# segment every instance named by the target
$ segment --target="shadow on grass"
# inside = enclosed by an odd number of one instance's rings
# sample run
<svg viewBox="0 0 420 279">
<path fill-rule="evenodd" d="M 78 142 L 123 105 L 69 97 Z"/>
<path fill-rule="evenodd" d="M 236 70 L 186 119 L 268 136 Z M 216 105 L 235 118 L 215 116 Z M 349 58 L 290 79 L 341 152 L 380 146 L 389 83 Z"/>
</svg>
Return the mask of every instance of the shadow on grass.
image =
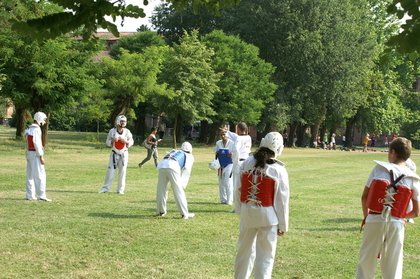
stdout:
<svg viewBox="0 0 420 279">
<path fill-rule="evenodd" d="M 57 190 L 51 189 L 53 190 L 48 189 L 48 192 L 52 192 L 69 193 L 85 193 L 94 194 L 98 194 L 98 192 L 96 191 L 89 191 L 85 190 L 87 191 L 75 190 Z"/>
<path fill-rule="evenodd" d="M 299 228 L 299 229 L 316 232 L 328 232 L 335 231 L 350 232 L 355 231 L 355 232 L 360 230 L 359 224 L 361 223 L 361 220 L 357 218 L 333 218 L 331 219 L 326 219 L 322 221 L 322 223 L 330 225 L 336 224 L 336 226 L 313 228 Z M 355 226 L 345 226 L 344 228 L 343 224 L 355 224 Z"/>
<path fill-rule="evenodd" d="M 94 217 L 112 219 L 153 219 L 158 218 L 152 214 L 144 215 L 140 215 L 136 214 L 132 215 L 126 214 L 117 214 L 109 212 L 104 212 L 100 213 L 89 213 L 88 216 L 90 217 Z"/>
<path fill-rule="evenodd" d="M 331 219 L 326 219 L 322 222 L 325 223 L 357 223 L 361 221 L 361 219 L 355 218 L 335 218 Z"/>
</svg>

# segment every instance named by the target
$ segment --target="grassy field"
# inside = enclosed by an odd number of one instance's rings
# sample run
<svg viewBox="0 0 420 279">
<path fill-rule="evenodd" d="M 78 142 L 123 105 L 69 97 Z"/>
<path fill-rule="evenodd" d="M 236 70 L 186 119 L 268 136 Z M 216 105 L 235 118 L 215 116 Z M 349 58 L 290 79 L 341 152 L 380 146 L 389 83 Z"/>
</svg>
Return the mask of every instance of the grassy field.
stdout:
<svg viewBox="0 0 420 279">
<path fill-rule="evenodd" d="M 232 278 L 239 220 L 237 215 L 230 213 L 230 206 L 218 204 L 217 176 L 207 166 L 213 155 L 212 147 L 194 146 L 195 163 L 189 185 L 186 191 L 190 212 L 196 213 L 196 219 L 182 220 L 175 206 L 172 192 L 169 193 L 168 215 L 162 218 L 154 217 L 157 173 L 151 160 L 140 170 L 136 164 L 146 156 L 146 150 L 138 145 L 131 148 L 128 168 L 126 194 L 122 196 L 114 193 L 97 194 L 102 185 L 108 161 L 109 149 L 102 143 L 95 142 L 93 134 L 69 132 L 50 132 L 46 154 L 47 194 L 54 202 L 48 203 L 24 200 L 26 162 L 24 143 L 13 140 L 14 130 L 0 127 L 0 278 Z M 290 230 L 284 237 L 279 239 L 273 278 L 354 278 L 361 236 L 359 229 L 361 219 L 360 196 L 374 159 L 386 160 L 386 152 L 367 153 L 305 149 L 285 149 L 281 160 L 286 163 L 290 178 L 291 194 Z M 420 273 L 418 242 L 420 238 L 419 221 L 407 226 L 404 261 L 404 278 L 418 278 Z M 420 166 L 420 152 L 416 151 L 411 158 Z M 160 150 L 161 155 L 171 148 L 163 146 Z"/>
</svg>

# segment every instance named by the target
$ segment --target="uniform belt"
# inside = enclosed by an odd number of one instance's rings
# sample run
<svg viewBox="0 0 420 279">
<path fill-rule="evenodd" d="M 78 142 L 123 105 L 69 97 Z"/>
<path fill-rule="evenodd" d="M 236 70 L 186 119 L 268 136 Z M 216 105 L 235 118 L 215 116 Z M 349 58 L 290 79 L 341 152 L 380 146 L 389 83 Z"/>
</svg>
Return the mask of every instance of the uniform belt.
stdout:
<svg viewBox="0 0 420 279">
<path fill-rule="evenodd" d="M 240 158 L 239 161 L 245 161 L 247 159 L 243 158 Z"/>
<path fill-rule="evenodd" d="M 28 151 L 37 151 L 34 149 L 28 149 Z"/>
<path fill-rule="evenodd" d="M 381 212 L 369 211 L 369 214 L 376 215 L 378 215 L 383 214 Z"/>
</svg>

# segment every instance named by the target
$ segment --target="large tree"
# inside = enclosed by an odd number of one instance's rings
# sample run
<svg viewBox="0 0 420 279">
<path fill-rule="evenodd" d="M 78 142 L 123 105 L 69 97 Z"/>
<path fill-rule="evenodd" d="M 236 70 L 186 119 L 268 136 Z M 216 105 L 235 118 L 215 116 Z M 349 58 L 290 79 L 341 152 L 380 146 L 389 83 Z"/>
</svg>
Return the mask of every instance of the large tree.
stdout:
<svg viewBox="0 0 420 279">
<path fill-rule="evenodd" d="M 43 42 L 38 42 L 12 31 L 8 20 L 18 18 L 29 18 L 42 14 L 53 12 L 58 9 L 56 6 L 48 4 L 41 6 L 35 4 L 31 1 L 7 1 L 1 5 L 2 10 L 0 22 L 2 27 L 0 31 L 0 60 L 6 77 L 0 94 L 11 99 L 15 106 L 18 120 L 17 124 L 16 137 L 22 137 L 28 112 L 34 112 L 38 110 L 43 110 L 49 114 L 85 92 L 91 87 L 95 80 L 90 77 L 88 64 L 91 62 L 90 58 L 95 50 L 94 44 L 81 42 L 67 37 L 61 37 L 54 40 L 47 40 Z M 8 9 L 8 4 L 14 4 L 13 8 L 7 13 L 2 13 Z"/>
<path fill-rule="evenodd" d="M 254 125 L 259 124 L 263 108 L 272 102 L 274 93 L 276 89 L 276 85 L 271 81 L 271 77 L 275 70 L 273 66 L 260 58 L 258 48 L 243 41 L 238 36 L 229 36 L 221 31 L 213 31 L 204 37 L 203 40 L 207 47 L 213 49 L 215 54 L 212 59 L 212 64 L 215 71 L 222 74 L 218 84 L 220 91 L 213 96 L 212 107 L 217 114 L 210 117 L 214 128 L 209 135 L 209 144 L 214 141 L 215 132 L 218 127 L 227 122 L 235 123 L 241 121 L 245 121 L 249 124 Z"/>
<path fill-rule="evenodd" d="M 53 38 L 66 33 L 77 30 L 82 34 L 84 38 L 92 37 L 98 28 L 102 28 L 107 29 L 115 35 L 119 34 L 117 27 L 113 22 L 117 17 L 121 17 L 123 20 L 127 17 L 137 18 L 146 16 L 143 8 L 136 5 L 129 4 L 127 5 L 125 0 L 118 0 L 114 1 L 102 0 L 93 1 L 87 0 L 76 0 L 72 1 L 64 0 L 51 0 L 50 2 L 57 4 L 64 9 L 53 14 L 43 15 L 39 15 L 38 17 L 30 19 L 16 19 L 14 25 L 15 29 L 33 37 L 41 38 Z M 166 2 L 172 3 L 175 8 L 182 9 L 191 5 L 194 11 L 198 12 L 204 8 L 214 13 L 218 13 L 221 8 L 236 4 L 239 0 L 167 0 Z M 148 6 L 149 0 L 138 0 L 138 5 Z"/>
<path fill-rule="evenodd" d="M 102 76 L 105 81 L 105 88 L 108 92 L 108 98 L 113 101 L 112 110 L 110 116 L 110 123 L 113 123 L 116 117 L 120 114 L 130 114 L 134 117 L 133 109 L 141 102 L 150 96 L 156 94 L 163 94 L 165 91 L 165 86 L 157 84 L 157 76 L 160 72 L 165 55 L 169 48 L 165 46 L 158 47 L 154 46 L 145 49 L 143 53 L 133 53 L 123 50 L 118 60 L 110 58 L 105 58 L 102 60 L 103 74 Z"/>
<path fill-rule="evenodd" d="M 331 114 L 338 115 L 344 109 L 352 108 L 358 96 L 357 86 L 370 65 L 371 55 L 374 50 L 374 35 L 370 30 L 368 18 L 369 8 L 365 1 L 341 1 L 289 0 L 278 1 L 272 0 L 253 1 L 249 0 L 242 0 L 237 7 L 232 8 L 223 13 L 223 29 L 227 32 L 239 34 L 242 39 L 259 47 L 262 57 L 273 64 L 277 69 L 275 81 L 279 86 L 277 102 L 286 104 L 285 108 L 290 108 L 291 136 L 296 132 L 299 139 L 298 143 L 302 144 L 304 130 L 311 125 L 315 125 L 315 134 L 327 116 L 327 111 Z"/>
<path fill-rule="evenodd" d="M 205 120 L 216 113 L 211 106 L 214 94 L 220 90 L 217 84 L 221 75 L 214 72 L 211 63 L 211 58 L 215 53 L 198 40 L 198 32 L 194 31 L 191 34 L 185 33 L 179 44 L 175 44 L 170 55 L 168 55 L 160 76 L 162 81 L 166 83 L 173 94 L 163 98 L 161 101 L 163 111 L 174 120 L 174 147 L 181 139 L 182 125 L 190 123 L 200 120 Z"/>
</svg>

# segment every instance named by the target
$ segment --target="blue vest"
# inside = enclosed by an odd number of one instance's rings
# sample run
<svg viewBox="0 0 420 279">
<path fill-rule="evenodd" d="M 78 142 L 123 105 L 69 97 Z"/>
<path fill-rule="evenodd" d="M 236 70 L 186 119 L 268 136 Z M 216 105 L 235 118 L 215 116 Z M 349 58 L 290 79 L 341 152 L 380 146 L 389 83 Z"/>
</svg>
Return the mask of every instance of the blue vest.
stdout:
<svg viewBox="0 0 420 279">
<path fill-rule="evenodd" d="M 217 151 L 218 155 L 218 159 L 221 166 L 223 168 L 233 163 L 232 158 L 228 156 L 230 153 L 229 149 L 226 149 L 222 148 Z"/>
<path fill-rule="evenodd" d="M 185 165 L 186 158 L 186 154 L 183 151 L 179 150 L 172 150 L 166 155 L 165 155 L 164 159 L 171 159 L 177 161 L 181 169 L 183 169 Z"/>
</svg>

